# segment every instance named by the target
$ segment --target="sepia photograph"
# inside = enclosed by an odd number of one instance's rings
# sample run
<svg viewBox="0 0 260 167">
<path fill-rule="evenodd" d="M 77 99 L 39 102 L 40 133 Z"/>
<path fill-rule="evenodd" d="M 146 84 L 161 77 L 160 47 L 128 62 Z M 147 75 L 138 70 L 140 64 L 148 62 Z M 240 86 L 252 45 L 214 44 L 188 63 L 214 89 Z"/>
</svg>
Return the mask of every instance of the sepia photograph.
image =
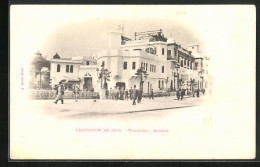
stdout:
<svg viewBox="0 0 260 167">
<path fill-rule="evenodd" d="M 9 156 L 10 160 L 187 160 L 254 159 L 256 155 L 256 108 L 255 103 L 256 83 L 256 11 L 254 5 L 10 5 L 10 67 Z"/>
</svg>

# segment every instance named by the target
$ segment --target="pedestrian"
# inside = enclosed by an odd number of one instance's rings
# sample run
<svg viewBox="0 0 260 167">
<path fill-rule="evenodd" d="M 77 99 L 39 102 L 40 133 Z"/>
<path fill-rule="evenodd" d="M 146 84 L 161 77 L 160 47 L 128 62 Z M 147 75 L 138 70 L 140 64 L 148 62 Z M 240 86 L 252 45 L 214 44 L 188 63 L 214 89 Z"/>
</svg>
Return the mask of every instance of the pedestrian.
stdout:
<svg viewBox="0 0 260 167">
<path fill-rule="evenodd" d="M 193 90 L 193 99 L 195 96 L 196 90 Z"/>
<path fill-rule="evenodd" d="M 124 87 L 122 87 L 120 91 L 120 100 L 124 100 Z"/>
<path fill-rule="evenodd" d="M 77 84 L 76 83 L 73 87 L 73 92 L 75 101 L 77 102 L 78 101 L 79 93 L 79 85 Z"/>
<path fill-rule="evenodd" d="M 109 95 L 108 94 L 109 101 L 112 97 L 112 88 L 110 86 Z"/>
<path fill-rule="evenodd" d="M 119 98 L 120 91 L 119 93 L 119 87 L 117 87 L 116 90 L 115 94 L 116 92 L 116 100 L 120 99 Z"/>
<path fill-rule="evenodd" d="M 152 88 L 150 94 L 149 100 L 150 99 L 152 98 L 154 101 L 153 90 Z"/>
<path fill-rule="evenodd" d="M 205 93 L 205 89 L 202 89 L 203 96 Z"/>
<path fill-rule="evenodd" d="M 140 89 L 138 90 L 137 91 L 137 95 L 138 101 L 137 99 L 138 103 L 141 103 L 142 97 L 142 90 Z"/>
<path fill-rule="evenodd" d="M 181 99 L 182 101 L 185 93 L 185 90 L 183 88 L 181 91 Z"/>
<path fill-rule="evenodd" d="M 198 99 L 200 95 L 200 90 L 198 88 L 197 90 L 197 95 Z"/>
<path fill-rule="evenodd" d="M 106 99 L 108 99 L 109 93 L 108 89 L 105 89 L 105 95 Z"/>
<path fill-rule="evenodd" d="M 128 100 L 128 90 L 126 88 L 125 93 L 125 100 Z"/>
<path fill-rule="evenodd" d="M 64 104 L 64 98 L 63 100 L 64 90 L 64 85 L 63 87 L 62 83 L 60 83 L 56 92 L 57 97 L 56 98 L 54 102 L 56 105 L 58 101 L 61 100 L 61 104 Z"/>
<path fill-rule="evenodd" d="M 180 89 L 177 89 L 176 94 L 178 102 L 180 98 Z"/>
<path fill-rule="evenodd" d="M 133 94 L 132 86 L 129 91 L 130 99 L 131 101 L 133 98 L 132 96 Z"/>
<path fill-rule="evenodd" d="M 133 101 L 132 105 L 136 105 L 136 101 L 137 95 L 136 85 L 134 85 L 134 89 L 132 91 L 132 95 Z"/>
</svg>

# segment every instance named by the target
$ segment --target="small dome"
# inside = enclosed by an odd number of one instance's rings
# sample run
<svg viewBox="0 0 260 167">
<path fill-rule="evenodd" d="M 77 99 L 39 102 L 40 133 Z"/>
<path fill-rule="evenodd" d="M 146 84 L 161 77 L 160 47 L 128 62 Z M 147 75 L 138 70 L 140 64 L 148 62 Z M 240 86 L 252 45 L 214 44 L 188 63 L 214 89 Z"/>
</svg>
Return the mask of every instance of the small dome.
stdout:
<svg viewBox="0 0 260 167">
<path fill-rule="evenodd" d="M 57 52 L 53 57 L 55 59 L 60 59 L 60 57 Z"/>
</svg>

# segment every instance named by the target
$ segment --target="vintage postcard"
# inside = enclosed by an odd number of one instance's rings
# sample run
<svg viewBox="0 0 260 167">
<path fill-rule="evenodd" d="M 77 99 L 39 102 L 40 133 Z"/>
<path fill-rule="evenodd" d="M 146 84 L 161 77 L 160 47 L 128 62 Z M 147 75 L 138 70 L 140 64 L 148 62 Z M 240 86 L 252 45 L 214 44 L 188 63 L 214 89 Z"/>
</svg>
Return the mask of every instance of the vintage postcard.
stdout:
<svg viewBox="0 0 260 167">
<path fill-rule="evenodd" d="M 224 159 L 255 159 L 256 146 L 255 76 L 256 72 L 256 11 L 254 5 L 10 5 L 10 12 L 10 147 L 10 160 L 151 160 Z"/>
</svg>

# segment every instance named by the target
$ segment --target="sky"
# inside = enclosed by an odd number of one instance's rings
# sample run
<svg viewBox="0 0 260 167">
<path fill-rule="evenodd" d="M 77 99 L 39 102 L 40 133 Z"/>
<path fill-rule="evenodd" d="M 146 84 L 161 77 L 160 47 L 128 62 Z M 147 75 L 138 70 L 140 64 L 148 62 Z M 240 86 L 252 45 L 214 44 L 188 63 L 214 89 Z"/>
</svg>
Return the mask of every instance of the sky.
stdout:
<svg viewBox="0 0 260 167">
<path fill-rule="evenodd" d="M 88 56 L 101 50 L 106 49 L 107 45 L 107 34 L 110 30 L 115 28 L 118 24 L 124 24 L 125 31 L 125 35 L 131 38 L 133 38 L 135 32 L 149 31 L 162 29 L 165 36 L 169 38 L 170 36 L 173 38 L 185 47 L 191 44 L 199 44 L 201 53 L 209 52 L 203 36 L 207 35 L 214 25 L 205 25 L 205 22 L 209 23 L 212 19 L 202 12 L 198 14 L 199 9 L 193 6 L 164 6 L 142 5 L 136 6 L 132 5 L 124 6 L 87 6 L 89 5 L 73 6 L 62 5 L 43 6 L 37 5 L 29 6 L 14 6 L 10 9 L 15 9 L 14 14 L 17 20 L 21 20 L 15 23 L 23 29 L 21 33 L 26 39 L 29 33 L 29 35 L 34 37 L 33 45 L 29 44 L 31 46 L 35 46 L 34 51 L 35 53 L 38 49 L 44 56 L 51 57 L 57 52 L 63 57 L 82 56 Z M 207 9 L 205 12 L 209 12 Z"/>
</svg>

